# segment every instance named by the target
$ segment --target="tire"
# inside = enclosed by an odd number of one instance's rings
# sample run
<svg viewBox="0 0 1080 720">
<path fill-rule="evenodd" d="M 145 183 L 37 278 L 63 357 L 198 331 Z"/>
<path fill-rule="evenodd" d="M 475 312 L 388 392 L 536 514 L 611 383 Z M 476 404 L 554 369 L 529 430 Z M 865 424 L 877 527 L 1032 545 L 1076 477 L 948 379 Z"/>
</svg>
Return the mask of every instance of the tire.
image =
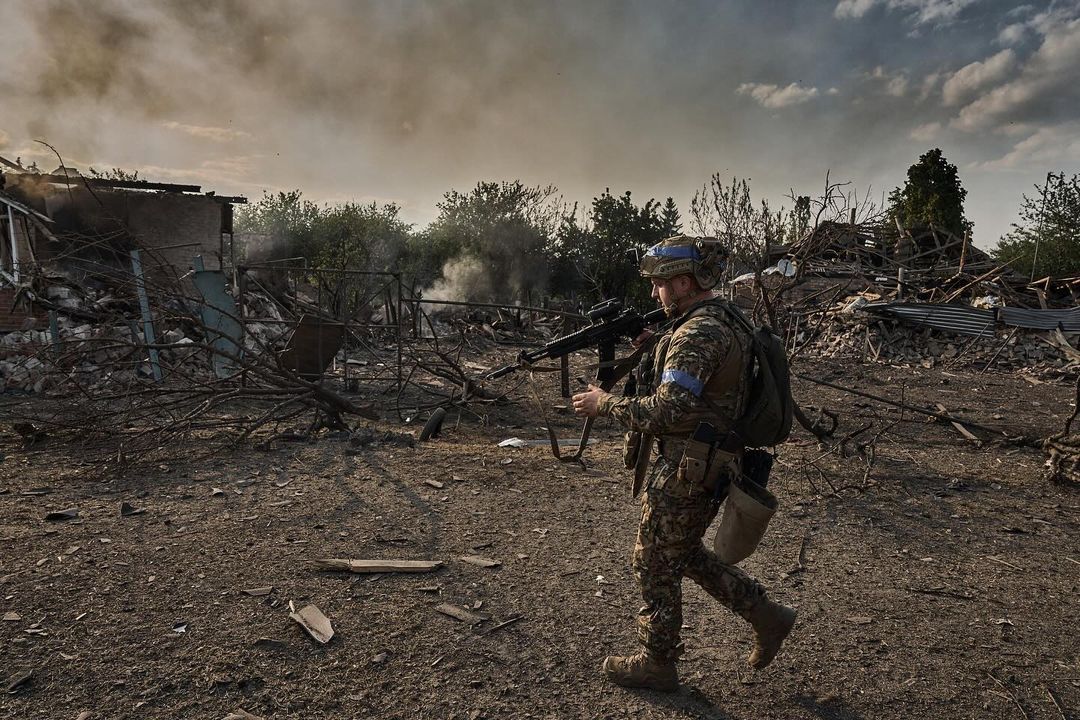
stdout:
<svg viewBox="0 0 1080 720">
<path fill-rule="evenodd" d="M 446 409 L 440 407 L 434 411 L 425 424 L 419 436 L 419 441 L 422 442 L 439 435 L 446 416 Z"/>
</svg>

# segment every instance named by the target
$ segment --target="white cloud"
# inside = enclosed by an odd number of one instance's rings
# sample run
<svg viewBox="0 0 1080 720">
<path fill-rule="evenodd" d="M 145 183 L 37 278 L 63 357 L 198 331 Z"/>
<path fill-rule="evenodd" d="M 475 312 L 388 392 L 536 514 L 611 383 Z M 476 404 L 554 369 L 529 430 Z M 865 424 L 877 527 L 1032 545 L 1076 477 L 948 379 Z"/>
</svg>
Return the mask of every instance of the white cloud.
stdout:
<svg viewBox="0 0 1080 720">
<path fill-rule="evenodd" d="M 184 133 L 191 136 L 216 142 L 225 142 L 252 138 L 252 135 L 247 132 L 224 128 L 209 126 L 199 126 L 179 123 L 174 121 L 167 121 L 162 123 L 162 127 Z"/>
<path fill-rule="evenodd" d="M 774 84 L 758 83 L 743 83 L 737 88 L 736 92 L 741 95 L 749 95 L 762 106 L 774 109 L 804 103 L 817 96 L 819 92 L 816 87 L 805 88 L 800 86 L 796 83 L 792 83 L 784 88 Z"/>
<path fill-rule="evenodd" d="M 909 20 L 917 26 L 930 24 L 937 25 L 945 25 L 955 19 L 964 8 L 976 2 L 976 0 L 840 0 L 834 10 L 834 16 L 839 19 L 859 19 L 877 5 L 885 6 L 888 10 L 896 10 L 907 13 Z"/>
<path fill-rule="evenodd" d="M 1012 72 L 1016 64 L 1016 56 L 1012 49 L 1006 49 L 984 60 L 971 63 L 958 70 L 946 80 L 943 86 L 943 99 L 946 106 L 956 106 L 971 99 L 988 86 L 1002 81 Z"/>
<path fill-rule="evenodd" d="M 910 133 L 911 138 L 919 142 L 931 142 L 937 139 L 940 133 L 942 126 L 940 122 L 929 122 L 913 129 Z"/>
<path fill-rule="evenodd" d="M 995 160 L 979 164 L 980 169 L 1003 170 L 1061 168 L 1063 162 L 1080 162 L 1080 122 L 1068 122 L 1057 125 L 1040 128 L 1032 134 L 1015 144 L 1011 151 Z"/>
<path fill-rule="evenodd" d="M 1001 29 L 998 34 L 997 41 L 1000 45 L 1007 46 L 1017 45 L 1024 38 L 1027 33 L 1028 25 L 1025 23 L 1013 23 Z"/>
<path fill-rule="evenodd" d="M 840 0 L 837 5 L 834 11 L 834 16 L 841 19 L 848 18 L 859 18 L 866 14 L 877 2 L 877 0 Z"/>
<path fill-rule="evenodd" d="M 1015 78 L 988 89 L 962 108 L 952 122 L 955 127 L 968 131 L 991 129 L 1005 124 L 1009 121 L 1052 120 L 1056 117 L 1072 116 L 1080 98 L 1080 90 L 1076 82 L 1076 68 L 1080 66 L 1080 18 L 1052 29 L 1046 34 L 1041 45 L 1027 60 Z"/>
</svg>

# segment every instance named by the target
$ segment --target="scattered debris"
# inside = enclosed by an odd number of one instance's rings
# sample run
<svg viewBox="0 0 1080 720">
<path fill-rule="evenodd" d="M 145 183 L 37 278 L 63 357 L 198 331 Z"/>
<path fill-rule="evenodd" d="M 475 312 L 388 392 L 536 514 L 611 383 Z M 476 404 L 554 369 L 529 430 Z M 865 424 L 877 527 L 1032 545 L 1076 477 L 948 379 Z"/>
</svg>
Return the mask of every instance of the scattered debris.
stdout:
<svg viewBox="0 0 1080 720">
<path fill-rule="evenodd" d="M 297 622 L 311 637 L 321 644 L 326 644 L 333 638 L 334 632 L 330 620 L 314 605 L 307 605 L 298 611 L 290 612 L 290 618 Z"/>
<path fill-rule="evenodd" d="M 388 657 L 388 653 L 384 651 L 375 655 L 370 661 L 374 664 L 381 664 L 385 663 Z"/>
<path fill-rule="evenodd" d="M 525 616 L 519 615 L 488 628 L 484 633 L 485 635 L 489 635 L 495 632 L 510 626 L 522 620 Z"/>
<path fill-rule="evenodd" d="M 257 716 L 239 708 L 238 708 L 225 716 L 224 720 L 263 720 L 262 716 Z"/>
<path fill-rule="evenodd" d="M 120 506 L 120 515 L 123 517 L 128 517 L 143 514 L 146 512 L 146 508 L 137 508 L 128 502 L 127 501 L 123 501 Z"/>
<path fill-rule="evenodd" d="M 435 608 L 436 611 L 470 625 L 476 625 L 487 620 L 487 616 L 474 613 L 455 605 L 444 603 Z"/>
<path fill-rule="evenodd" d="M 267 586 L 263 587 L 244 589 L 240 591 L 247 595 L 255 597 L 260 597 L 268 595 L 273 591 L 273 586 Z"/>
<path fill-rule="evenodd" d="M 71 508 L 63 510 L 46 513 L 45 520 L 51 522 L 58 522 L 72 520 L 79 517 L 79 512 L 77 508 Z"/>
<path fill-rule="evenodd" d="M 436 489 L 443 489 L 446 485 L 443 483 L 435 480 L 429 479 L 425 479 L 424 483 L 429 486 Z"/>
<path fill-rule="evenodd" d="M 27 684 L 33 677 L 33 670 L 29 670 L 14 674 L 7 679 L 5 687 L 8 694 L 14 694 Z"/>
<path fill-rule="evenodd" d="M 179 634 L 186 633 L 188 625 L 188 621 L 178 621 L 172 625 L 172 631 Z"/>
<path fill-rule="evenodd" d="M 495 560 L 476 555 L 467 555 L 461 557 L 460 560 L 469 564 L 484 568 L 492 568 L 499 567 L 501 563 Z"/>
<path fill-rule="evenodd" d="M 22 618 L 17 612 L 11 611 L 6 613 L 3 617 L 3 621 L 8 622 L 18 622 L 22 620 Z"/>
</svg>

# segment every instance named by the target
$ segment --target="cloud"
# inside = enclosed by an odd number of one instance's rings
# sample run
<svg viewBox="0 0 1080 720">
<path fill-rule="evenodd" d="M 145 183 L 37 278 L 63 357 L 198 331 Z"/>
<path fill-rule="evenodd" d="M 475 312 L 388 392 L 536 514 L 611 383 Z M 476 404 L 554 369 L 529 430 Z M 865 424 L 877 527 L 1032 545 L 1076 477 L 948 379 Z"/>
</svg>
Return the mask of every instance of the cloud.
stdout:
<svg viewBox="0 0 1080 720">
<path fill-rule="evenodd" d="M 793 82 L 784 88 L 774 84 L 758 83 L 742 83 L 736 90 L 737 94 L 744 95 L 749 95 L 763 107 L 775 109 L 807 102 L 818 95 L 820 91 L 815 87 L 804 88 Z"/>
<path fill-rule="evenodd" d="M 10 135 L 2 129 L 0 129 L 0 149 L 6 148 L 10 141 Z"/>
<path fill-rule="evenodd" d="M 1067 122 L 1052 126 L 1043 127 L 1014 145 L 1008 153 L 998 159 L 978 164 L 979 169 L 1006 170 L 1060 168 L 1063 163 L 1080 161 L 1080 122 Z"/>
<path fill-rule="evenodd" d="M 875 6 L 883 6 L 887 9 L 906 13 L 908 21 L 917 26 L 932 24 L 940 26 L 945 25 L 953 20 L 967 7 L 977 0 L 840 0 L 834 10 L 834 16 L 839 19 L 858 19 L 864 16 Z"/>
<path fill-rule="evenodd" d="M 881 66 L 876 66 L 872 72 L 866 74 L 865 77 L 881 83 L 886 94 L 895 97 L 903 97 L 907 92 L 909 85 L 909 80 L 905 72 L 901 71 L 891 73 Z"/>
<path fill-rule="evenodd" d="M 173 121 L 162 122 L 162 127 L 184 133 L 193 137 L 211 140 L 215 142 L 225 142 L 253 138 L 251 134 L 247 132 L 225 128 L 184 124 Z"/>
<path fill-rule="evenodd" d="M 1012 72 L 1016 64 L 1016 55 L 1012 49 L 1006 49 L 984 60 L 971 63 L 958 70 L 945 81 L 942 89 L 945 106 L 956 106 L 971 99 L 988 86 L 1002 81 Z"/>
<path fill-rule="evenodd" d="M 1029 26 L 1025 23 L 1013 23 L 1001 29 L 997 37 L 998 44 L 1005 46 L 1012 46 L 1017 44 L 1025 38 Z"/>
<path fill-rule="evenodd" d="M 1016 77 L 986 90 L 962 108 L 952 122 L 953 126 L 966 131 L 994 129 L 1010 122 L 1036 121 L 1045 124 L 1073 117 L 1075 108 L 1080 104 L 1080 88 L 1076 82 L 1076 68 L 1080 66 L 1080 18 L 1051 29 L 1045 36 L 1041 45 L 1027 60 Z"/>
<path fill-rule="evenodd" d="M 921 85 L 918 101 L 924 102 L 934 93 L 942 77 L 942 73 L 938 72 L 934 72 L 925 76 Z"/>
<path fill-rule="evenodd" d="M 911 138 L 919 142 L 931 142 L 937 139 L 942 128 L 941 122 L 929 122 L 913 129 L 910 133 Z"/>
</svg>

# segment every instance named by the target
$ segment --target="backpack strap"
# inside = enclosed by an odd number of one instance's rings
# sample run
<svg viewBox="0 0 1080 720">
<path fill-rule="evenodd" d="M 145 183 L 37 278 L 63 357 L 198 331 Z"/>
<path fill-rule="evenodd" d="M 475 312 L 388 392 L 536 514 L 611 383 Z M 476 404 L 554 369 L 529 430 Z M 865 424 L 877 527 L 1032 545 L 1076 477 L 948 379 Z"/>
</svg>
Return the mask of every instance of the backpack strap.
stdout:
<svg viewBox="0 0 1080 720">
<path fill-rule="evenodd" d="M 753 351 L 753 347 L 755 328 L 738 306 L 720 298 L 713 297 L 700 302 L 691 307 L 685 314 L 673 322 L 671 329 L 672 334 L 687 321 L 694 317 L 700 316 L 706 308 L 712 306 L 720 308 L 733 324 L 738 326 L 745 331 L 748 337 L 748 343 L 747 350 L 749 354 L 746 371 L 748 380 L 752 379 L 756 355 Z M 725 415 L 728 411 L 720 407 L 706 396 L 702 395 L 697 398 L 718 415 Z M 739 405 L 735 414 L 740 417 L 746 409 L 745 405 L 748 400 L 748 393 L 749 383 L 747 383 L 747 390 L 739 400 Z M 657 367 L 662 371 L 663 365 L 666 361 L 666 354 L 669 344 L 664 347 L 663 356 L 658 359 Z"/>
</svg>

